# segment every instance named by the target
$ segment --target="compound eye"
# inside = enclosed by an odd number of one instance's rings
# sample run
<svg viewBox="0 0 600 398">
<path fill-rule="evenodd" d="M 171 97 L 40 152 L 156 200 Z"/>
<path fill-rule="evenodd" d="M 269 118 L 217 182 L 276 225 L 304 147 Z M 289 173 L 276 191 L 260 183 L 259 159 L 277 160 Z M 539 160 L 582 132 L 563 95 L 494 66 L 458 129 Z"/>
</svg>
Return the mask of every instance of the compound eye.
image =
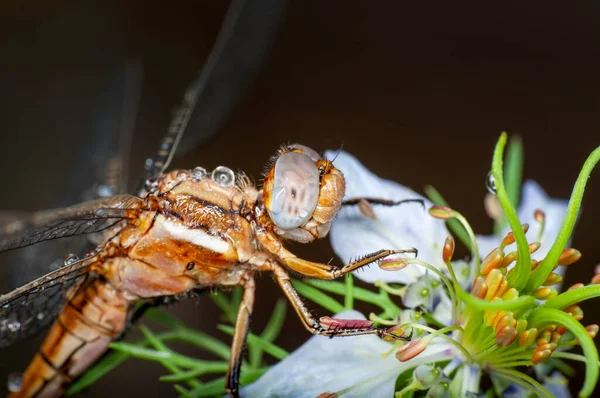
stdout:
<svg viewBox="0 0 600 398">
<path fill-rule="evenodd" d="M 291 229 L 299 227 L 308 221 L 312 216 L 317 204 L 320 186 L 319 173 L 314 161 L 307 155 L 297 152 L 288 152 L 281 156 L 275 163 L 273 186 L 270 203 L 266 203 L 266 207 L 273 222 L 282 229 Z"/>
<path fill-rule="evenodd" d="M 321 160 L 321 156 L 313 149 L 304 145 L 300 144 L 294 144 L 292 148 L 296 149 L 300 149 L 301 151 L 315 162 Z"/>
</svg>

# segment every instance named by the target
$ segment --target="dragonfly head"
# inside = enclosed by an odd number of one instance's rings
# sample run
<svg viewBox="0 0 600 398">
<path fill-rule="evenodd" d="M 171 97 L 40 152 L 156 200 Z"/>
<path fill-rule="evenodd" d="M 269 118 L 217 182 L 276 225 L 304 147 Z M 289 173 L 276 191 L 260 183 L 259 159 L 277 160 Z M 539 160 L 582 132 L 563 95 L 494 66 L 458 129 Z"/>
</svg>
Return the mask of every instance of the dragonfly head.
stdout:
<svg viewBox="0 0 600 398">
<path fill-rule="evenodd" d="M 332 165 L 331 161 L 323 159 L 316 151 L 303 145 L 296 144 L 283 147 L 272 162 L 264 180 L 263 191 L 263 199 L 265 207 L 274 226 L 274 232 L 285 238 L 301 242 L 309 242 L 327 235 L 332 222 L 340 208 L 345 192 L 345 181 L 342 173 Z"/>
</svg>

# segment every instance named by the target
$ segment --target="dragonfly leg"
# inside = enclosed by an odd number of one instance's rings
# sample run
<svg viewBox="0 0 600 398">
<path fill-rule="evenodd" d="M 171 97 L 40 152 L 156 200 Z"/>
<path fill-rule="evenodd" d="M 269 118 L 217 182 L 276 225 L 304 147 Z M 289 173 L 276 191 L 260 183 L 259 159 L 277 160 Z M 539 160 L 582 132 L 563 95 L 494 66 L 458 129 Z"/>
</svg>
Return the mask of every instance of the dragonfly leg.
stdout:
<svg viewBox="0 0 600 398">
<path fill-rule="evenodd" d="M 229 368 L 226 377 L 226 390 L 228 394 L 234 397 L 239 397 L 239 377 L 243 350 L 249 326 L 249 322 L 253 307 L 255 298 L 255 281 L 250 275 L 246 275 L 242 282 L 244 289 L 244 294 L 238 312 L 231 348 L 231 352 L 229 362 Z"/>
<path fill-rule="evenodd" d="M 292 285 L 289 275 L 285 269 L 279 265 L 273 262 L 269 262 L 263 267 L 273 272 L 279 285 L 290 302 L 305 327 L 310 333 L 318 335 L 323 335 L 331 337 L 338 336 L 350 336 L 372 334 L 382 337 L 387 336 L 394 339 L 404 339 L 404 337 L 389 333 L 386 328 L 380 328 L 374 327 L 370 321 L 362 320 L 349 320 L 335 319 L 327 317 L 322 317 L 318 319 L 312 315 L 310 311 L 305 305 L 302 299 Z"/>
<path fill-rule="evenodd" d="M 361 257 L 347 264 L 341 268 L 336 267 L 331 265 L 313 262 L 299 258 L 290 253 L 289 255 L 283 258 L 284 263 L 293 270 L 305 276 L 321 279 L 336 279 L 348 273 L 387 257 L 391 255 L 411 253 L 416 256 L 418 252 L 415 248 L 403 250 L 381 250 Z"/>
<path fill-rule="evenodd" d="M 360 204 L 362 202 L 366 202 L 372 205 L 395 206 L 407 203 L 417 203 L 421 204 L 421 206 L 425 207 L 424 199 L 415 199 L 393 200 L 378 198 L 362 197 L 360 198 L 356 198 L 347 200 L 342 202 L 342 206 L 351 206 Z"/>
</svg>

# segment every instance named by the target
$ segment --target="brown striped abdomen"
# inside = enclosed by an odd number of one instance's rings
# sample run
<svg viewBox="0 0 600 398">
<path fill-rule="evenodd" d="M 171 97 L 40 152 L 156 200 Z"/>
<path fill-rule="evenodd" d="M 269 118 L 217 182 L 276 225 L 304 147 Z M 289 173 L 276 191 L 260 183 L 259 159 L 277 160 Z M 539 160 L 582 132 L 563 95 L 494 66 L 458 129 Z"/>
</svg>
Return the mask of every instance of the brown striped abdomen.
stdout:
<svg viewBox="0 0 600 398">
<path fill-rule="evenodd" d="M 64 394 L 69 384 L 91 366 L 107 349 L 109 344 L 125 330 L 129 306 L 129 302 L 110 285 L 99 279 L 77 285 L 72 292 L 76 292 L 65 305 L 62 312 L 53 324 L 40 349 L 25 372 L 20 390 L 8 396 L 12 398 L 37 396 L 38 397 L 56 397 Z"/>
</svg>

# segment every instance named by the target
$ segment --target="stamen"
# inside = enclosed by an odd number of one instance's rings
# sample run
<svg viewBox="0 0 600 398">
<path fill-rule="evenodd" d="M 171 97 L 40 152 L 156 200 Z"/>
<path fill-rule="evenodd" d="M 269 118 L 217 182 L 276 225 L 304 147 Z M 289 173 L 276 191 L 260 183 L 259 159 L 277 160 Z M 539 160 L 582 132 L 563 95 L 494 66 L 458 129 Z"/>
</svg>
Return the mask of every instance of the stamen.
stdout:
<svg viewBox="0 0 600 398">
<path fill-rule="evenodd" d="M 449 263 L 451 260 L 454 253 L 455 247 L 455 241 L 453 237 L 452 236 L 448 236 L 445 241 L 443 249 L 443 254 L 442 258 L 445 263 Z"/>
<path fill-rule="evenodd" d="M 378 265 L 382 270 L 389 271 L 398 271 L 404 269 L 408 264 L 407 260 L 401 259 L 383 259 L 378 261 Z"/>
<path fill-rule="evenodd" d="M 472 295 L 473 295 L 478 298 L 483 299 L 484 299 L 487 293 L 488 287 L 486 283 L 484 278 L 480 276 L 478 276 L 473 283 L 471 291 Z"/>
<path fill-rule="evenodd" d="M 527 347 L 532 345 L 536 341 L 538 334 L 538 329 L 536 328 L 531 328 L 521 333 L 519 340 L 519 345 L 522 347 Z"/>
<path fill-rule="evenodd" d="M 559 283 L 562 282 L 563 278 L 562 276 L 556 273 L 551 273 L 542 284 L 544 286 L 551 286 Z"/>
<path fill-rule="evenodd" d="M 562 266 L 566 266 L 570 265 L 574 263 L 580 259 L 582 255 L 581 252 L 576 249 L 572 248 L 564 249 L 560 256 L 558 261 L 558 265 Z"/>
<path fill-rule="evenodd" d="M 430 215 L 434 217 L 435 218 L 446 220 L 451 218 L 455 215 L 453 210 L 450 208 L 446 206 L 432 206 L 428 211 Z"/>
<path fill-rule="evenodd" d="M 547 287 L 540 287 L 532 292 L 532 295 L 536 298 L 540 300 L 548 300 L 557 296 L 558 292 L 554 289 Z"/>
<path fill-rule="evenodd" d="M 585 327 L 589 335 L 592 339 L 595 338 L 600 328 L 599 329 L 599 325 L 595 324 L 593 324 Z"/>
<path fill-rule="evenodd" d="M 511 345 L 515 342 L 518 337 L 518 331 L 514 327 L 510 326 L 504 326 L 500 331 L 496 333 L 496 340 L 499 346 L 506 347 Z"/>
<path fill-rule="evenodd" d="M 540 230 L 538 234 L 537 240 L 541 242 L 542 238 L 545 228 L 545 222 L 546 218 L 545 214 L 542 210 L 538 209 L 534 212 L 534 219 L 538 222 L 540 223 Z"/>
<path fill-rule="evenodd" d="M 481 263 L 480 272 L 482 275 L 486 275 L 492 270 L 500 267 L 504 259 L 504 252 L 500 248 L 496 248 L 489 253 Z"/>
<path fill-rule="evenodd" d="M 421 339 L 414 340 L 408 343 L 399 349 L 396 353 L 396 357 L 399 361 L 404 362 L 409 360 L 415 357 L 425 350 L 428 344 L 429 339 L 425 338 L 419 338 Z"/>
</svg>

